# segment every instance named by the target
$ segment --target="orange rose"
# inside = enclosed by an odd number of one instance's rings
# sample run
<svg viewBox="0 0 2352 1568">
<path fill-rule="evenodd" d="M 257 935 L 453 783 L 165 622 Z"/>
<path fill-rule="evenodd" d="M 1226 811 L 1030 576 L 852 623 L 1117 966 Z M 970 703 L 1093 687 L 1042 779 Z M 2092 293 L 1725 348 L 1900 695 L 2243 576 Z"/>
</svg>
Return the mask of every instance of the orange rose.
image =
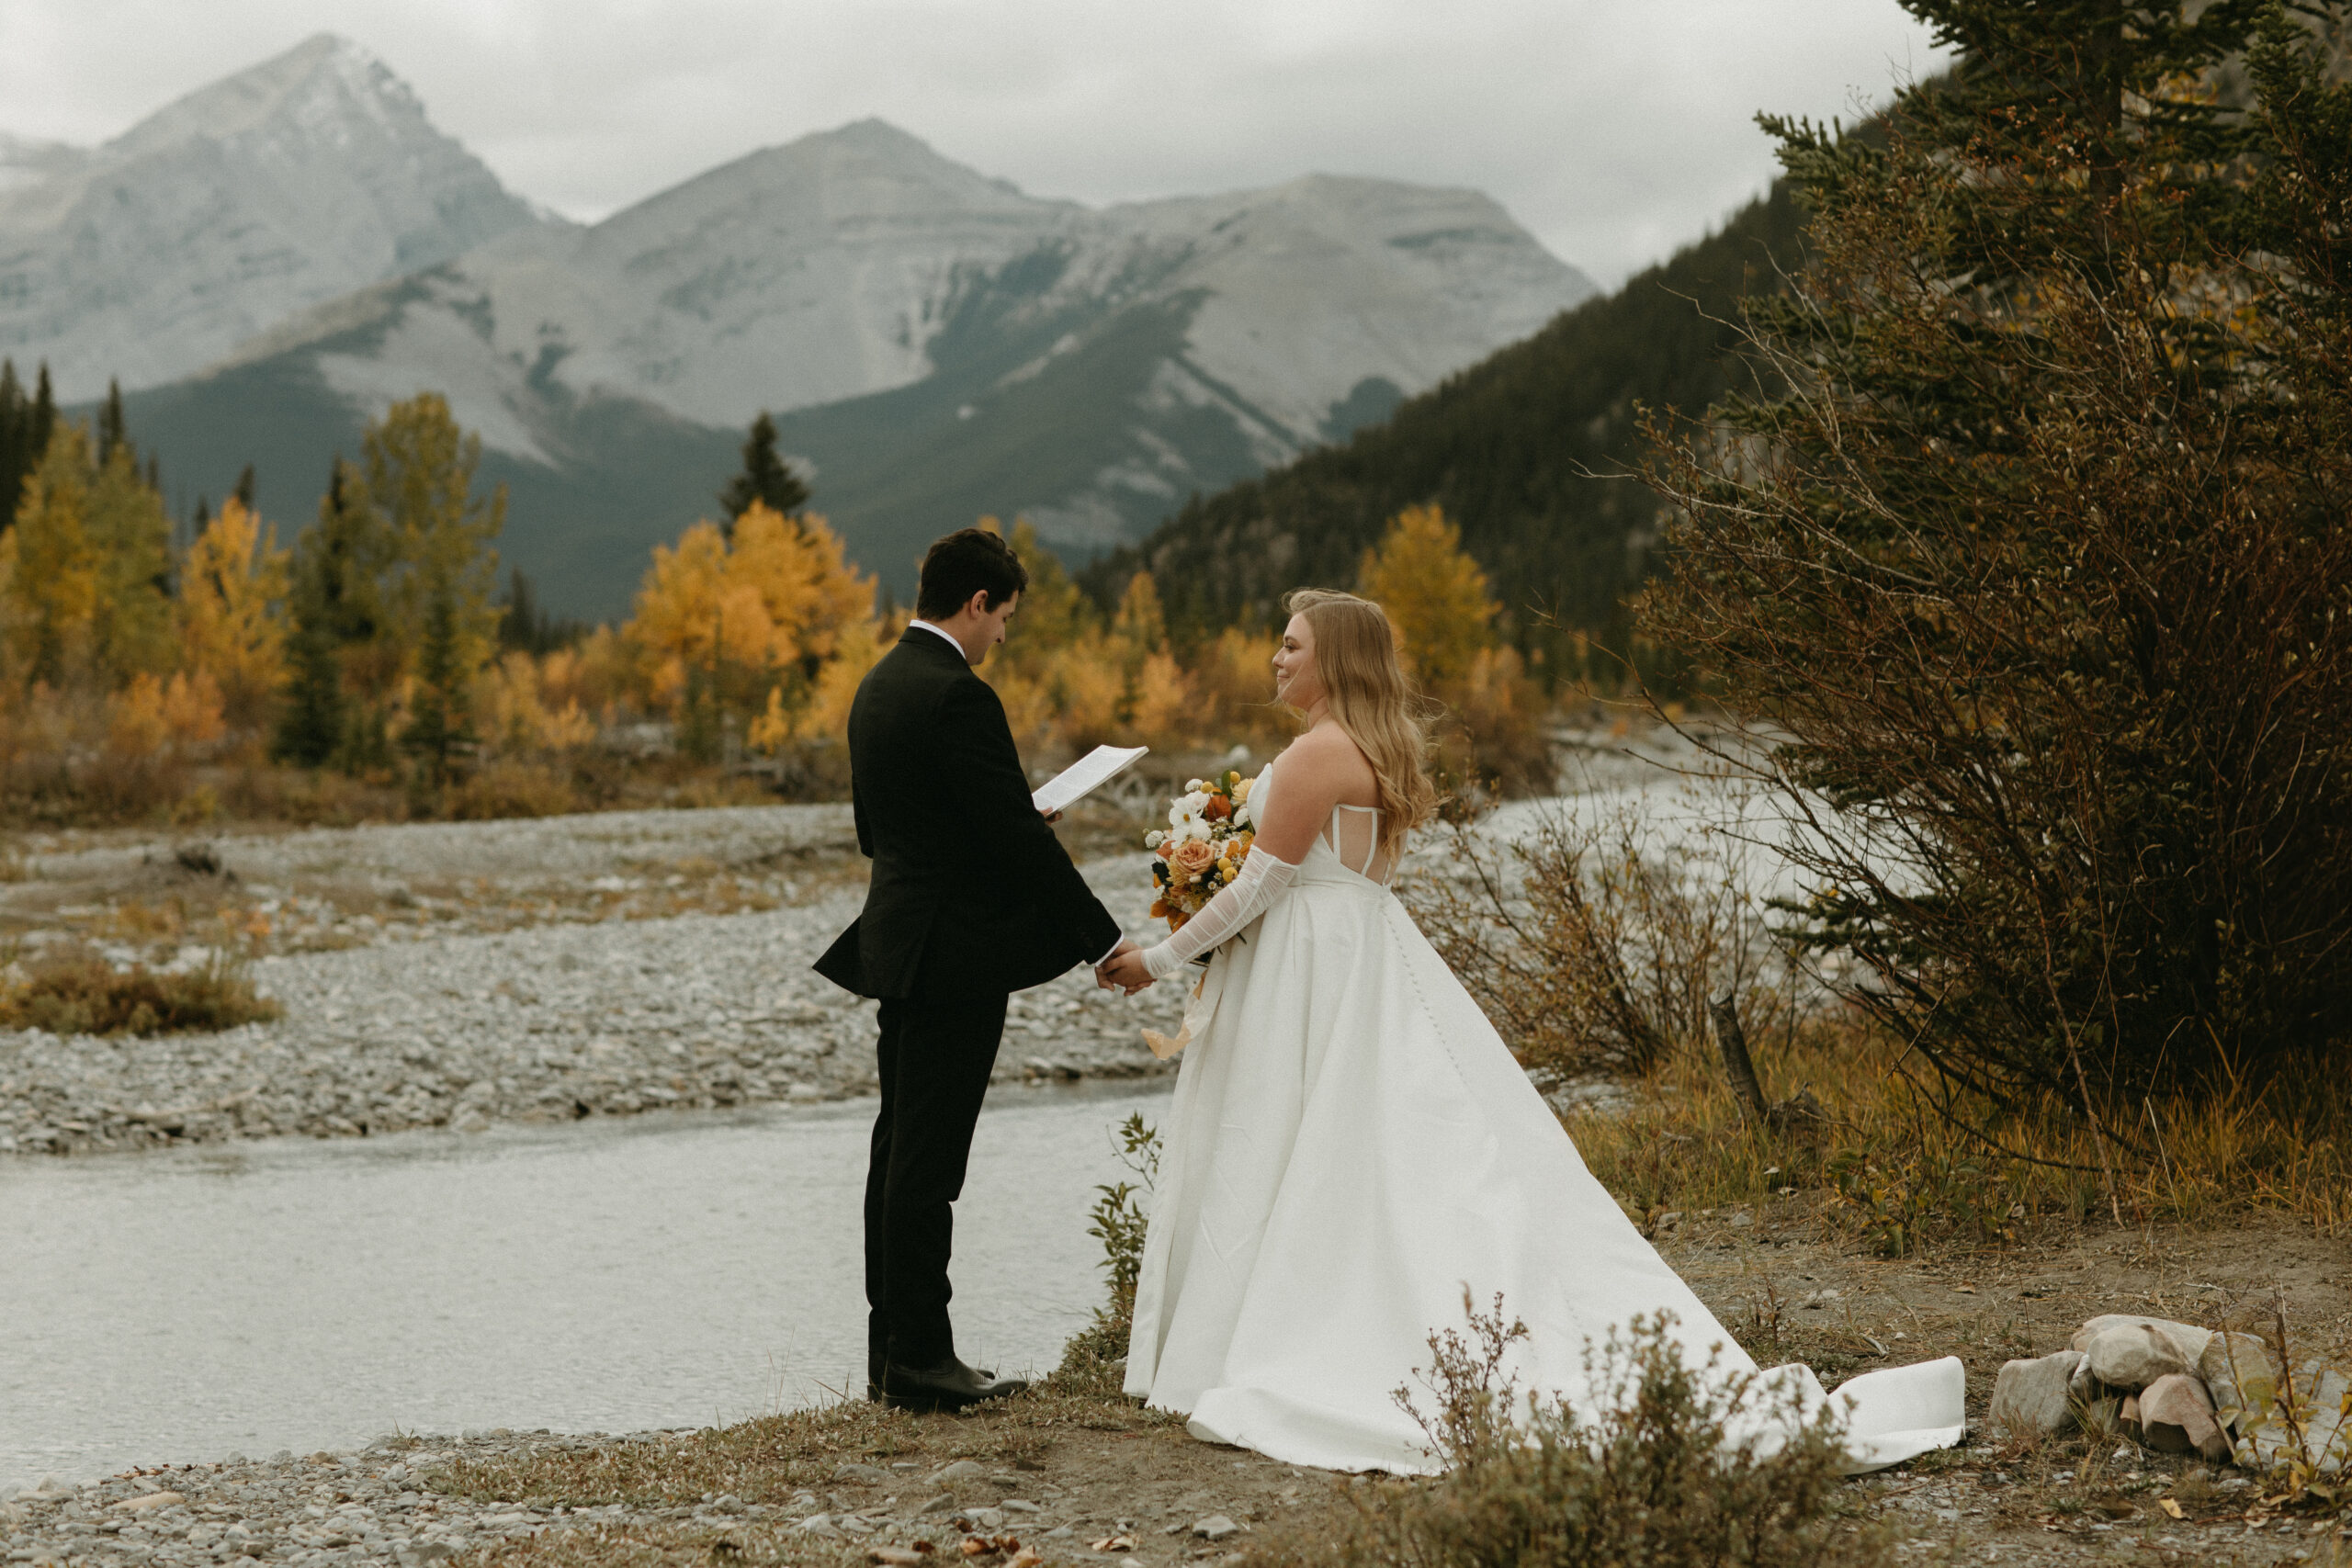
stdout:
<svg viewBox="0 0 2352 1568">
<path fill-rule="evenodd" d="M 1226 796 L 1218 795 L 1212 797 L 1200 812 L 1203 818 L 1211 822 L 1231 817 L 1233 810 L 1233 803 Z"/>
<path fill-rule="evenodd" d="M 1217 852 L 1214 846 L 1204 840 L 1189 840 L 1174 848 L 1168 857 L 1170 865 L 1183 880 L 1196 880 L 1216 862 Z"/>
</svg>

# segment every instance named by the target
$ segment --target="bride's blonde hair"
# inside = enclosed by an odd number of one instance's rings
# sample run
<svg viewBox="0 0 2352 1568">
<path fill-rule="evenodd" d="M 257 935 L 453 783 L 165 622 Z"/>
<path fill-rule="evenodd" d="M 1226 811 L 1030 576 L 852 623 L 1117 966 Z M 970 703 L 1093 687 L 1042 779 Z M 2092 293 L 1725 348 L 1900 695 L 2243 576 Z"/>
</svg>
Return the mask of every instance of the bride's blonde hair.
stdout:
<svg viewBox="0 0 2352 1568">
<path fill-rule="evenodd" d="M 1428 739 L 1416 713 L 1417 701 L 1398 659 L 1397 637 L 1380 605 L 1344 592 L 1303 588 L 1288 594 L 1283 604 L 1287 614 L 1305 616 L 1313 634 L 1315 667 L 1334 720 L 1363 753 L 1374 773 L 1383 846 L 1393 853 L 1406 832 L 1432 815 L 1437 795 L 1423 766 Z"/>
</svg>

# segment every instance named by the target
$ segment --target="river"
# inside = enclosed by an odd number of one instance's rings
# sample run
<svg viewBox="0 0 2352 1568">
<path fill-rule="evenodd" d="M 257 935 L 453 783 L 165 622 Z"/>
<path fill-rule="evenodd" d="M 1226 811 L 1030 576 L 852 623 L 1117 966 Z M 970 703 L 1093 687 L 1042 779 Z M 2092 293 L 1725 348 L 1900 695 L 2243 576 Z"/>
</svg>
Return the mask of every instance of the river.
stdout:
<svg viewBox="0 0 2352 1568">
<path fill-rule="evenodd" d="M 818 1106 L 330 1141 L 276 1140 L 158 1154 L 0 1162 L 0 1498 L 49 1474 L 70 1482 L 142 1465 L 354 1447 L 388 1433 L 499 1428 L 616 1432 L 736 1420 L 863 1386 L 864 1349 L 859 1210 L 872 1100 Z M 1099 1243 L 1084 1232 L 1095 1184 L 1122 1177 L 1109 1129 L 1134 1110 L 1158 1120 L 1167 1089 L 1116 1084 L 1078 1089 L 998 1087 L 982 1119 L 956 1223 L 955 1320 L 965 1359 L 1001 1371 L 1046 1371 L 1102 1298 Z"/>
</svg>

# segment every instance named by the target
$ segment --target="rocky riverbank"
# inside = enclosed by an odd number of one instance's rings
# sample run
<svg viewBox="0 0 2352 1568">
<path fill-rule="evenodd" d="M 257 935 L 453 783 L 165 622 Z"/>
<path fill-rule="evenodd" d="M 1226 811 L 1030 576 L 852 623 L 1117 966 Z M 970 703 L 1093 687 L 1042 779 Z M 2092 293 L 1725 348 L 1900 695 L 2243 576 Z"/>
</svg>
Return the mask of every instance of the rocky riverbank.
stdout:
<svg viewBox="0 0 2352 1568">
<path fill-rule="evenodd" d="M 205 952 L 206 923 L 256 933 L 255 985 L 284 1006 L 281 1020 L 213 1034 L 103 1038 L 0 1033 L 0 1153 L 64 1153 L 273 1135 L 356 1136 L 429 1125 L 475 1131 L 497 1122 L 838 1098 L 872 1091 L 873 1007 L 829 986 L 808 967 L 857 909 L 864 874 L 841 807 L 786 807 L 301 832 L 192 845 L 167 840 L 19 846 L 19 880 L 0 890 L 0 914 L 23 951 L 62 939 L 96 944 L 119 962 L 184 963 Z M 998 1077 L 1137 1077 L 1161 1069 L 1140 1043 L 1141 1027 L 1170 1028 L 1182 1000 L 1171 986 L 1130 999 L 1097 989 L 1082 971 L 1014 998 Z M 1139 852 L 1090 862 L 1087 876 L 1133 934 L 1149 937 L 1148 873 Z"/>
</svg>

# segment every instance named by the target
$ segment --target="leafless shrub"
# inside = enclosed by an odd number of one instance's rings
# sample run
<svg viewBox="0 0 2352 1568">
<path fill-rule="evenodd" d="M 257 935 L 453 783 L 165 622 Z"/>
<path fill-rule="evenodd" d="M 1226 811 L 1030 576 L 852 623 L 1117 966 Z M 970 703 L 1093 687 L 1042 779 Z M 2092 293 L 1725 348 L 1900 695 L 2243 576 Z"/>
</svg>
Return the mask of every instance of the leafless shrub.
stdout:
<svg viewBox="0 0 2352 1568">
<path fill-rule="evenodd" d="M 1710 998 L 1737 989 L 1749 1026 L 1761 1032 L 1786 1019 L 1792 990 L 1785 969 L 1774 962 L 1732 841 L 1702 832 L 1670 836 L 1654 829 L 1636 805 L 1604 807 L 1570 801 L 1536 807 L 1524 832 L 1498 833 L 1488 822 L 1451 825 L 1440 863 L 1408 881 L 1403 891 L 1415 919 L 1530 1071 L 1555 1079 L 1598 1071 L 1641 1074 L 1708 1038 Z"/>
</svg>

